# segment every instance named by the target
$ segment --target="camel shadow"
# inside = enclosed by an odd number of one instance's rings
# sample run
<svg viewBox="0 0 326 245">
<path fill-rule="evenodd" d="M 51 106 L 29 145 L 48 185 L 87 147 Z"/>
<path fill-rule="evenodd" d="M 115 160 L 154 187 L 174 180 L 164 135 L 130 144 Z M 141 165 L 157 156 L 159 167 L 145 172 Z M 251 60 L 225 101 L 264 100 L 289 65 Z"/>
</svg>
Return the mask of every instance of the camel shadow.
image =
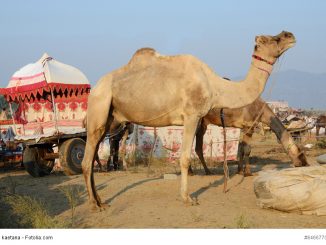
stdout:
<svg viewBox="0 0 326 245">
<path fill-rule="evenodd" d="M 277 159 L 271 158 L 262 158 L 254 156 L 250 158 L 250 168 L 252 173 L 257 173 L 261 171 L 265 170 L 269 168 L 269 164 L 273 169 L 277 170 L 280 170 L 286 168 L 291 168 L 292 166 L 291 162 L 289 161 L 282 161 Z"/>
<path fill-rule="evenodd" d="M 104 202 L 105 204 L 109 204 L 113 201 L 118 197 L 131 189 L 136 188 L 136 187 L 145 183 L 157 180 L 162 179 L 162 177 L 158 177 L 156 178 L 144 179 L 131 184 L 130 184 L 122 189 Z"/>
<path fill-rule="evenodd" d="M 194 192 L 190 194 L 191 197 L 195 199 L 198 199 L 199 196 L 211 188 L 214 188 L 224 184 L 224 177 L 220 178 L 222 179 L 216 180 L 208 185 L 200 188 Z M 235 176 L 238 175 L 234 170 L 231 170 L 230 173 L 230 179 Z M 240 185 L 243 181 L 244 178 L 242 178 L 239 183 L 236 184 L 235 186 L 236 186 Z M 223 174 L 218 174 L 219 176 L 223 176 Z M 230 189 L 227 190 L 227 191 L 228 192 Z"/>
<path fill-rule="evenodd" d="M 224 183 L 224 179 L 223 178 L 219 180 L 217 180 L 215 181 L 206 186 L 202 187 L 196 191 L 190 194 L 190 197 L 196 199 L 198 199 L 198 197 L 209 189 L 213 187 L 217 187 L 223 184 Z"/>
<path fill-rule="evenodd" d="M 112 177 L 108 180 L 103 183 L 102 183 L 98 185 L 96 185 L 96 189 L 97 191 L 105 189 L 108 185 L 110 181 L 111 182 L 115 180 L 115 179 L 119 179 L 121 177 L 119 176 L 114 176 L 116 177 Z"/>
<path fill-rule="evenodd" d="M 273 169 L 280 170 L 282 169 L 291 167 L 292 165 L 290 161 L 282 161 L 277 159 L 266 157 L 268 158 L 263 158 L 255 156 L 251 156 L 253 157 L 250 157 L 250 168 L 252 173 L 255 174 L 269 167 L 267 166 L 269 165 L 273 166 Z M 214 166 L 209 166 L 210 172 L 211 170 L 212 175 L 218 175 L 223 174 L 223 163 L 215 163 Z M 232 168 L 232 171 L 238 171 L 236 170 L 238 163 L 238 161 L 228 161 L 228 165 L 231 171 Z M 204 171 L 204 169 L 198 169 L 198 166 L 194 171 L 195 176 L 196 175 L 200 175 L 204 176 L 206 175 Z"/>
<path fill-rule="evenodd" d="M 266 167 L 273 164 L 273 169 L 280 170 L 285 168 L 289 168 L 291 167 L 291 163 L 290 162 L 286 162 L 271 158 L 263 158 L 255 157 L 255 156 L 250 158 L 250 163 L 251 163 L 250 167 L 252 174 L 256 175 L 261 171 L 265 170 Z M 194 199 L 198 199 L 199 196 L 211 188 L 216 187 L 217 187 L 224 184 L 224 178 L 215 181 L 206 186 L 202 187 L 189 195 Z M 238 174 L 237 171 L 237 161 L 230 161 L 229 168 L 230 174 L 230 178 Z M 213 175 L 223 176 L 223 166 L 220 164 L 217 165 L 210 169 Z M 205 171 L 201 169 L 193 171 L 195 175 L 205 175 Z M 243 182 L 246 177 L 244 177 L 238 182 L 240 183 L 235 184 L 234 187 L 239 186 Z"/>
</svg>

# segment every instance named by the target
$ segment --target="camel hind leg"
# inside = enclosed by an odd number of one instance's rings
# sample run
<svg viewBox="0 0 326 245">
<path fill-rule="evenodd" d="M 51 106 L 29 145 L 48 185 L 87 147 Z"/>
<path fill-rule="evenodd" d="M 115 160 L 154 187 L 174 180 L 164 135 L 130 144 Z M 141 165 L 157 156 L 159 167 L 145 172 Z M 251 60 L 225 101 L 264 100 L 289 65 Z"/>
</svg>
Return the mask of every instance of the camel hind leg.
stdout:
<svg viewBox="0 0 326 245">
<path fill-rule="evenodd" d="M 195 151 L 203 166 L 205 171 L 205 174 L 208 175 L 212 174 L 210 170 L 208 168 L 205 161 L 203 154 L 203 140 L 205 133 L 207 129 L 207 125 L 206 125 L 202 122 L 198 129 L 197 128 L 196 137 L 196 142 Z M 191 167 L 190 165 L 189 169 L 192 173 Z"/>
<path fill-rule="evenodd" d="M 99 83 L 91 92 L 88 98 L 87 123 L 87 138 L 84 156 L 82 163 L 82 167 L 87 191 L 89 196 L 89 201 L 93 208 L 103 208 L 103 205 L 99 196 L 96 190 L 94 176 L 94 169 L 93 171 L 94 162 L 99 144 L 105 135 L 109 124 L 109 113 L 111 105 L 112 96 L 110 84 L 112 83 L 105 78 L 99 82 Z"/>
<path fill-rule="evenodd" d="M 248 176 L 252 176 L 251 170 L 250 167 L 250 155 L 251 151 L 250 140 L 252 136 L 252 132 L 249 132 L 243 136 L 243 140 L 242 141 L 239 145 L 239 153 L 238 172 L 239 174 L 243 174 L 245 177 Z M 243 165 L 245 165 L 245 169 L 244 170 Z"/>
</svg>

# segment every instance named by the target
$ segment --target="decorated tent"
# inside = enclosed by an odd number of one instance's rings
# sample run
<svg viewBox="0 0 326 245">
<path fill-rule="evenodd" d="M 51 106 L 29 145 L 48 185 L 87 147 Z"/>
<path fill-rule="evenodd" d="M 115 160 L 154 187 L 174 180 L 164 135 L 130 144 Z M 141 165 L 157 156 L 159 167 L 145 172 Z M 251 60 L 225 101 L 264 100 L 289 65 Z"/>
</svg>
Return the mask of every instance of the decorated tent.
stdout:
<svg viewBox="0 0 326 245">
<path fill-rule="evenodd" d="M 23 136 L 43 134 L 49 134 L 60 131 L 63 132 L 68 129 L 82 128 L 82 121 L 86 114 L 87 106 L 87 99 L 90 89 L 90 84 L 87 78 L 81 71 L 74 67 L 60 62 L 54 59 L 45 53 L 37 62 L 25 66 L 14 73 L 7 87 L 0 89 L 0 93 L 4 95 L 7 101 L 16 103 L 18 107 L 14 114 L 12 110 L 14 128 L 18 136 Z"/>
<path fill-rule="evenodd" d="M 171 163 L 179 159 L 181 152 L 181 147 L 183 135 L 183 127 L 174 126 L 157 128 L 139 126 L 134 132 L 137 139 L 136 148 L 142 155 L 144 157 L 148 157 L 153 147 L 153 156 L 160 158 L 167 158 Z M 224 146 L 223 137 L 223 128 L 211 125 L 209 125 L 204 136 L 203 143 L 203 153 L 205 157 L 215 161 L 223 161 L 223 144 Z M 240 134 L 240 129 L 234 128 L 226 128 L 227 154 L 227 160 L 236 160 L 237 158 L 238 146 Z M 192 157 L 197 158 L 195 151 L 195 144 L 193 144 L 192 151 Z M 157 137 L 155 141 L 155 129 Z M 129 149 L 127 147 L 127 154 Z"/>
<path fill-rule="evenodd" d="M 165 159 L 169 162 L 176 162 L 180 157 L 183 132 L 183 127 L 178 126 L 160 127 L 159 128 L 147 127 L 139 125 L 135 125 L 133 133 L 127 142 L 126 149 L 120 146 L 120 151 L 126 153 L 126 158 L 129 158 L 128 162 L 133 161 L 134 156 L 144 159 L 148 159 L 152 153 L 153 157 Z M 211 125 L 208 125 L 203 141 L 203 151 L 204 157 L 210 160 L 222 162 L 224 158 L 223 149 L 224 142 L 223 139 L 223 128 Z M 227 160 L 236 160 L 237 156 L 240 134 L 240 129 L 234 128 L 226 128 L 227 154 Z M 109 141 L 108 139 L 99 145 L 99 157 L 101 161 L 106 162 L 109 155 Z M 195 144 L 194 142 L 192 149 L 191 157 L 197 159 L 195 151 Z"/>
</svg>

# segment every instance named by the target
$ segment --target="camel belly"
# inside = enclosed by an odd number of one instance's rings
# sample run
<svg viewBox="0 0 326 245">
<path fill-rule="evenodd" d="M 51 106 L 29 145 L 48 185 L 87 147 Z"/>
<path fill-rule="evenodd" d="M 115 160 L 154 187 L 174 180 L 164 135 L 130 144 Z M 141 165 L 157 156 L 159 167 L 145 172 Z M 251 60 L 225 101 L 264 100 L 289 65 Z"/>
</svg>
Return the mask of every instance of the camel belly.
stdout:
<svg viewBox="0 0 326 245">
<path fill-rule="evenodd" d="M 112 101 L 113 113 L 117 120 L 122 121 L 123 120 L 150 126 L 183 125 L 183 119 L 184 115 L 202 115 L 203 111 L 208 112 L 208 105 L 207 100 L 210 96 L 209 90 L 205 88 L 202 82 L 195 77 L 190 76 L 184 69 L 180 71 L 172 66 L 158 64 L 142 69 L 125 71 L 115 74 L 112 84 L 112 93 L 113 99 Z"/>
<path fill-rule="evenodd" d="M 184 125 L 183 124 L 183 117 L 181 112 L 178 112 L 181 110 L 175 110 L 164 113 L 159 114 L 155 113 L 151 114 L 147 112 L 149 111 L 138 110 L 131 112 L 128 110 L 124 110 L 120 108 L 119 110 L 113 109 L 113 113 L 112 114 L 115 120 L 119 122 L 132 122 L 140 125 L 154 127 L 161 127 L 173 125 L 180 126 Z"/>
</svg>

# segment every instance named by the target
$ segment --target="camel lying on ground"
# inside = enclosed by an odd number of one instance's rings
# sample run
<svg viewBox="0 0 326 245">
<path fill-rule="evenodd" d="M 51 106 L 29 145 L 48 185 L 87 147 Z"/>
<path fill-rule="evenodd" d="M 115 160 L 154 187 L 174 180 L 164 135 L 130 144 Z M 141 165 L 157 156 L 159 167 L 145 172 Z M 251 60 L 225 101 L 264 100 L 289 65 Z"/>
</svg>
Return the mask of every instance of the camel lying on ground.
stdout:
<svg viewBox="0 0 326 245">
<path fill-rule="evenodd" d="M 261 99 L 257 99 L 251 104 L 242 108 L 234 109 L 224 109 L 224 123 L 226 127 L 233 127 L 242 129 L 244 133 L 242 141 L 239 146 L 239 158 L 238 169 L 239 173 L 244 172 L 245 176 L 251 175 L 249 157 L 251 150 L 250 144 L 249 143 L 254 132 L 255 127 L 261 122 L 269 126 L 276 135 L 286 152 L 289 156 L 294 166 L 296 167 L 309 165 L 305 155 L 298 147 L 295 143 L 292 137 L 281 122 L 266 103 Z M 213 124 L 218 126 L 222 126 L 220 110 L 211 110 L 203 119 L 201 124 L 198 129 L 196 135 L 196 145 L 195 150 L 204 168 L 206 174 L 210 174 L 210 171 L 207 167 L 203 154 L 203 137 L 209 124 Z M 243 165 L 245 162 L 245 169 L 243 169 Z"/>
<path fill-rule="evenodd" d="M 219 76 L 203 62 L 191 55 L 164 56 L 149 48 L 140 49 L 133 56 L 128 64 L 102 77 L 91 91 L 88 99 L 87 122 L 87 141 L 82 166 L 90 203 L 95 208 L 102 208 L 103 204 L 96 190 L 93 170 L 94 160 L 99 143 L 104 137 L 107 131 L 114 130 L 114 124 L 118 124 L 125 122 L 130 122 L 146 126 L 153 126 L 158 127 L 175 125 L 184 126 L 184 130 L 180 160 L 181 172 L 181 196 L 184 202 L 193 202 L 188 192 L 188 171 L 192 145 L 199 122 L 212 108 L 239 108 L 250 104 L 260 96 L 264 89 L 268 78 L 276 61 L 285 51 L 294 46 L 296 41 L 293 34 L 284 31 L 275 36 L 257 36 L 255 40 L 255 46 L 250 68 L 245 79 L 239 82 L 228 81 Z"/>
</svg>

